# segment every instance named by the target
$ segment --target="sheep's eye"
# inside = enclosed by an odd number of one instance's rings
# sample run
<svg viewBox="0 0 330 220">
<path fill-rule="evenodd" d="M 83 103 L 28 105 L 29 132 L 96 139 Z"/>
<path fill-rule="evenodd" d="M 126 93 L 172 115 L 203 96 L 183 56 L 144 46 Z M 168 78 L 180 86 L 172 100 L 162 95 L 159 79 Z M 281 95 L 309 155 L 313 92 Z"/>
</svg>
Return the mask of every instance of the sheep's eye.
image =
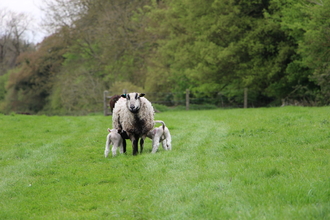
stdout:
<svg viewBox="0 0 330 220">
<path fill-rule="evenodd" d="M 130 99 L 130 97 L 128 93 L 127 98 L 129 101 Z"/>
<path fill-rule="evenodd" d="M 136 92 L 135 99 L 138 99 L 138 94 Z"/>
</svg>

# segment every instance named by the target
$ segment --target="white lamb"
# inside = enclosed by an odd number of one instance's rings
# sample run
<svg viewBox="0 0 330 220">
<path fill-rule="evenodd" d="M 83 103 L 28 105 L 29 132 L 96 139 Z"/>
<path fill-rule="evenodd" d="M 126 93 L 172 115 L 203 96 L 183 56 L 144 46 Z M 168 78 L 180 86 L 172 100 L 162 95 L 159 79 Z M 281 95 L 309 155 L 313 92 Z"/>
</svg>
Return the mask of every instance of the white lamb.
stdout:
<svg viewBox="0 0 330 220">
<path fill-rule="evenodd" d="M 112 156 L 116 156 L 116 152 L 118 147 L 120 148 L 120 153 L 123 153 L 123 140 L 120 134 L 119 134 L 117 129 L 110 129 L 108 128 L 109 135 L 108 133 L 106 141 L 105 151 L 104 154 L 107 158 L 110 151 L 110 144 L 112 144 L 113 145 L 112 150 Z"/>
<path fill-rule="evenodd" d="M 130 94 L 125 94 L 117 101 L 115 106 L 113 110 L 112 121 L 113 128 L 121 131 L 125 131 L 132 143 L 133 155 L 137 155 L 138 151 L 138 142 L 141 137 L 140 145 L 141 145 L 140 153 L 143 149 L 144 140 L 146 137 L 148 132 L 153 129 L 154 125 L 154 110 L 151 104 L 147 99 L 142 96 L 146 95 L 142 93 L 128 93 Z M 126 152 L 126 148 L 124 144 L 123 152 Z"/>
<path fill-rule="evenodd" d="M 161 123 L 163 124 L 159 127 L 157 127 L 152 130 L 148 132 L 147 137 L 151 139 L 152 141 L 152 153 L 156 153 L 158 149 L 160 142 L 162 142 L 162 147 L 163 145 L 164 150 L 170 150 L 172 149 L 171 142 L 171 136 L 169 130 L 163 121 L 154 121 L 157 123 Z"/>
</svg>

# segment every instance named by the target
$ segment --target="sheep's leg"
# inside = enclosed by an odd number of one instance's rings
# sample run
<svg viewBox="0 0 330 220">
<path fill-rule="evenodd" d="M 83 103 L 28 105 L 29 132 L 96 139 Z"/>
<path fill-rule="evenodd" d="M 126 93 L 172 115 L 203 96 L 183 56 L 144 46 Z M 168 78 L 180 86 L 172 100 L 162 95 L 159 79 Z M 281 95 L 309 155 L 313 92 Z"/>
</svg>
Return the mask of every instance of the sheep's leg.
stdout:
<svg viewBox="0 0 330 220">
<path fill-rule="evenodd" d="M 123 143 L 122 144 L 122 153 L 126 153 L 126 140 L 124 139 L 122 139 Z"/>
<path fill-rule="evenodd" d="M 144 145 L 144 140 L 142 137 L 140 140 L 140 153 L 142 153 Z"/>
<path fill-rule="evenodd" d="M 126 132 L 122 130 L 119 132 L 122 138 L 122 149 L 123 149 L 122 153 L 126 153 L 126 148 L 127 144 L 126 146 L 126 140 L 128 137 Z"/>
<path fill-rule="evenodd" d="M 104 153 L 105 157 L 108 157 L 108 155 L 110 151 L 110 147 L 109 146 L 111 142 L 110 137 L 111 134 L 109 133 L 107 136 L 106 144 L 105 148 L 105 152 Z"/>
<path fill-rule="evenodd" d="M 138 143 L 139 137 L 134 137 L 131 139 L 132 143 L 133 155 L 137 155 L 138 151 Z"/>
</svg>

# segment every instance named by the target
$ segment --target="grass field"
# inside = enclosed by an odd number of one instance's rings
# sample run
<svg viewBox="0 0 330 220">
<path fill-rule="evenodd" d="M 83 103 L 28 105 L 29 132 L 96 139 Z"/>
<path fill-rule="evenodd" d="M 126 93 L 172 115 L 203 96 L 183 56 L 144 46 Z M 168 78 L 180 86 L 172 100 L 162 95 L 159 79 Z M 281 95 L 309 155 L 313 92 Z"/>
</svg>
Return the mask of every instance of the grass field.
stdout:
<svg viewBox="0 0 330 220">
<path fill-rule="evenodd" d="M 59 117 L 15 115 L 0 115 L 0 219 L 169 219 L 315 219 L 330 219 L 330 107 L 317 108 L 286 107 L 278 108 L 240 109 L 166 112 L 157 114 L 156 119 L 164 120 L 171 131 L 173 151 L 165 151 L 160 147 L 156 154 L 151 154 L 151 141 L 146 142 L 144 154 L 132 157 L 132 150 L 129 142 L 127 155 L 105 158 L 103 154 L 107 132 L 107 128 L 111 126 L 111 118 L 98 115 L 75 117 Z"/>
</svg>

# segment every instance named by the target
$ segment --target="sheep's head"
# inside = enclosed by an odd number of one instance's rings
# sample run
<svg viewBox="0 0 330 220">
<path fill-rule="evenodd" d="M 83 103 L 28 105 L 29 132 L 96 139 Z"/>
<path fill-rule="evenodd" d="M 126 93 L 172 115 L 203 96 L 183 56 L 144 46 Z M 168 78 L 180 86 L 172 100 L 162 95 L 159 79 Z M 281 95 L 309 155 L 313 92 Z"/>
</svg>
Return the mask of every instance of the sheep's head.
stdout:
<svg viewBox="0 0 330 220">
<path fill-rule="evenodd" d="M 126 98 L 126 102 L 127 108 L 128 108 L 130 112 L 134 113 L 138 113 L 139 112 L 141 103 L 140 102 L 140 97 L 142 97 L 146 94 L 142 93 L 130 93 L 126 94 L 123 94 L 122 97 L 125 98 Z"/>
</svg>

